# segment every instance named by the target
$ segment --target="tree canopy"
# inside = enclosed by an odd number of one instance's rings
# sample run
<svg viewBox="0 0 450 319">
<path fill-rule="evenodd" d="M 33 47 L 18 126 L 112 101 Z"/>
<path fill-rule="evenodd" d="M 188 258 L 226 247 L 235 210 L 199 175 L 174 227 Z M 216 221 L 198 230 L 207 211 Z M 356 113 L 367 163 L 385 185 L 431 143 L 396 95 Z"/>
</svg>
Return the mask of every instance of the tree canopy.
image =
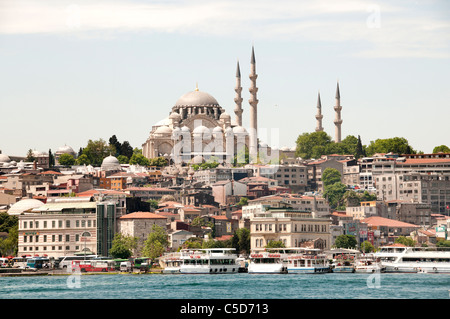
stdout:
<svg viewBox="0 0 450 319">
<path fill-rule="evenodd" d="M 318 131 L 320 132 L 304 133 L 297 138 L 296 145 L 296 155 L 304 159 L 319 158 L 323 155 L 335 154 L 348 155 L 354 155 L 356 159 L 364 156 L 366 152 L 365 147 L 361 142 L 359 135 L 357 139 L 353 134 L 348 136 L 339 143 L 335 143 L 327 133 L 323 131 Z"/>
<path fill-rule="evenodd" d="M 143 255 L 152 259 L 153 260 L 157 258 L 162 255 L 165 251 L 169 244 L 167 237 L 166 231 L 161 227 L 155 224 L 153 224 L 150 232 L 147 239 L 144 243 L 144 247 L 142 251 Z"/>
<path fill-rule="evenodd" d="M 98 140 L 89 140 L 87 146 L 83 148 L 82 155 L 86 155 L 86 158 L 83 158 L 84 161 L 87 157 L 87 163 L 84 164 L 90 164 L 94 166 L 101 166 L 103 159 L 108 156 L 115 153 L 115 149 L 106 143 L 102 138 Z"/>
<path fill-rule="evenodd" d="M 109 249 L 109 254 L 114 258 L 126 259 L 132 256 L 133 253 L 133 249 L 137 249 L 137 238 L 135 237 L 130 236 L 126 236 L 120 233 L 117 233 L 114 237 L 110 251 Z"/>
<path fill-rule="evenodd" d="M 341 235 L 336 238 L 335 243 L 336 248 L 354 249 L 356 247 L 357 243 L 356 239 L 354 235 Z"/>
<path fill-rule="evenodd" d="M 75 164 L 75 159 L 72 154 L 63 153 L 65 154 L 61 154 L 59 158 L 59 164 L 65 166 L 71 166 Z"/>
<path fill-rule="evenodd" d="M 437 153 L 441 152 L 446 153 L 450 153 L 450 148 L 448 146 L 444 145 L 442 145 L 434 147 L 433 152 L 433 153 Z"/>
<path fill-rule="evenodd" d="M 371 141 L 367 149 L 367 155 L 370 156 L 376 153 L 389 153 L 391 152 L 397 154 L 413 154 L 417 153 L 409 144 L 408 140 L 402 137 L 394 137 L 392 138 L 382 139 L 378 139 L 374 141 Z"/>
</svg>

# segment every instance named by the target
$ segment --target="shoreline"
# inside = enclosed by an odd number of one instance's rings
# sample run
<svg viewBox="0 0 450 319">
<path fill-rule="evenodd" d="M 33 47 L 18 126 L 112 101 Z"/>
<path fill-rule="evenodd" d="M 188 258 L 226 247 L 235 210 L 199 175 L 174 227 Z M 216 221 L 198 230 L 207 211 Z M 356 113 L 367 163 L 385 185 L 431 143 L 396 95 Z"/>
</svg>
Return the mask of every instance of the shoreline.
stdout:
<svg viewBox="0 0 450 319">
<path fill-rule="evenodd" d="M 84 272 L 72 273 L 62 270 L 37 271 L 35 272 L 24 271 L 22 272 L 6 272 L 0 273 L 0 277 L 21 277 L 44 276 L 69 276 L 74 274 L 83 275 L 118 275 L 122 274 L 137 275 L 162 274 L 162 269 L 154 269 L 147 272 L 122 272 L 118 271 L 110 272 Z"/>
</svg>

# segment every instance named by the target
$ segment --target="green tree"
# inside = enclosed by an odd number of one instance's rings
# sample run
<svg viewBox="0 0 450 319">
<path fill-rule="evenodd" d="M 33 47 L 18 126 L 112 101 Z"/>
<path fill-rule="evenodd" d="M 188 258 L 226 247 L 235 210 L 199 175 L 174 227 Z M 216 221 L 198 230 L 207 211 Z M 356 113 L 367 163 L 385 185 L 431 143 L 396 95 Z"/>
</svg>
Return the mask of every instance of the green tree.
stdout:
<svg viewBox="0 0 450 319">
<path fill-rule="evenodd" d="M 50 148 L 48 153 L 49 155 L 49 167 L 51 168 L 55 166 L 55 158 Z"/>
<path fill-rule="evenodd" d="M 408 140 L 402 137 L 393 137 L 395 138 L 380 139 L 374 140 L 376 141 L 371 141 L 367 149 L 367 154 L 370 156 L 376 153 L 389 153 L 391 152 L 397 154 L 414 154 L 417 152 L 409 145 Z"/>
<path fill-rule="evenodd" d="M 77 165 L 89 165 L 90 163 L 89 159 L 86 154 L 81 154 L 76 160 Z"/>
<path fill-rule="evenodd" d="M 296 155 L 304 159 L 316 158 L 320 158 L 320 156 L 326 154 L 326 150 L 332 142 L 331 137 L 321 130 L 320 132 L 304 133 L 297 138 L 296 143 Z"/>
<path fill-rule="evenodd" d="M 412 238 L 403 236 L 400 236 L 393 242 L 397 243 L 405 245 L 405 246 L 414 247 L 416 243 Z"/>
<path fill-rule="evenodd" d="M 336 208 L 343 205 L 344 201 L 344 195 L 346 192 L 346 185 L 343 184 L 339 182 L 327 186 L 324 191 L 324 196 L 327 200 L 331 208 Z"/>
<path fill-rule="evenodd" d="M 10 215 L 6 212 L 1 212 L 0 215 L 0 232 L 8 232 L 9 234 L 10 229 L 17 226 L 18 224 L 18 216 L 14 215 Z"/>
<path fill-rule="evenodd" d="M 115 154 L 115 149 L 106 143 L 103 139 L 98 139 L 100 140 L 89 140 L 87 145 L 83 150 L 83 154 L 87 156 L 88 159 L 90 164 L 94 166 L 101 166 L 103 159 L 111 154 Z"/>
<path fill-rule="evenodd" d="M 129 158 L 127 156 L 123 155 L 119 155 L 117 158 L 120 164 L 128 164 L 129 162 Z"/>
<path fill-rule="evenodd" d="M 75 160 L 73 156 L 73 155 L 65 153 L 63 154 L 61 154 L 59 158 L 59 164 L 65 166 L 71 166 L 75 164 Z"/>
<path fill-rule="evenodd" d="M 285 246 L 283 242 L 282 241 L 278 241 L 272 240 L 270 241 L 269 241 L 265 247 L 266 248 L 285 248 Z"/>
<path fill-rule="evenodd" d="M 201 238 L 195 237 L 191 237 L 193 238 L 190 238 L 183 243 L 183 248 L 188 249 L 198 249 L 202 248 L 203 239 Z"/>
<path fill-rule="evenodd" d="M 238 253 L 245 254 L 249 254 L 250 252 L 250 231 L 246 228 L 239 228 L 234 232 L 232 240 L 232 248 L 235 248 Z"/>
<path fill-rule="evenodd" d="M 357 243 L 355 236 L 351 235 L 341 235 L 337 237 L 335 241 L 335 246 L 338 248 L 353 249 L 356 247 Z"/>
<path fill-rule="evenodd" d="M 149 166 L 150 166 L 150 162 L 149 159 L 148 159 L 141 154 L 136 154 L 136 153 L 132 155 L 129 161 L 129 164 L 132 165 Z"/>
<path fill-rule="evenodd" d="M 436 243 L 436 247 L 441 247 L 443 248 L 450 247 L 450 240 L 438 240 Z"/>
<path fill-rule="evenodd" d="M 331 168 L 327 168 L 323 171 L 322 175 L 322 179 L 323 187 L 325 188 L 330 185 L 341 182 L 341 174 L 337 169 Z"/>
<path fill-rule="evenodd" d="M 123 155 L 127 157 L 127 158 L 131 158 L 134 153 L 132 146 L 130 145 L 128 141 L 124 141 L 121 145 L 120 151 L 120 155 Z"/>
<path fill-rule="evenodd" d="M 14 256 L 17 254 L 18 248 L 18 226 L 16 225 L 8 229 L 8 237 L 4 239 L 0 239 L 0 253 L 2 256 L 6 256 L 10 255 Z"/>
<path fill-rule="evenodd" d="M 367 240 L 365 241 L 361 244 L 361 251 L 364 253 L 369 253 L 374 251 L 375 249 L 373 245 L 368 241 Z"/>
<path fill-rule="evenodd" d="M 133 249 L 137 249 L 137 237 L 127 236 L 124 235 L 120 233 L 117 233 L 114 237 L 110 251 L 109 249 L 109 253 L 113 258 L 117 258 L 126 259 L 131 257 L 133 253 Z"/>
<path fill-rule="evenodd" d="M 433 152 L 433 153 L 437 153 L 441 152 L 446 153 L 450 153 L 450 148 L 448 146 L 444 145 L 442 145 L 434 147 Z"/>
<path fill-rule="evenodd" d="M 32 149 L 29 149 L 27 153 L 26 160 L 28 162 L 33 162 L 35 161 L 35 157 L 34 157 Z"/>
<path fill-rule="evenodd" d="M 248 198 L 246 197 L 241 197 L 240 200 L 237 205 L 240 206 L 244 206 L 248 205 Z"/>
<path fill-rule="evenodd" d="M 359 135 L 358 134 L 358 139 L 357 143 L 356 150 L 355 158 L 358 159 L 366 156 L 366 151 L 365 146 L 362 145 L 361 139 Z"/>
<path fill-rule="evenodd" d="M 168 161 L 163 157 L 156 157 L 158 158 L 153 158 L 149 160 L 149 166 L 163 167 L 168 165 Z"/>
<path fill-rule="evenodd" d="M 154 210 L 158 209 L 159 207 L 159 202 L 156 200 L 150 199 L 152 200 L 147 200 L 147 201 L 150 205 L 150 207 Z"/>
<path fill-rule="evenodd" d="M 114 148 L 114 156 L 119 157 L 117 156 L 121 155 L 121 147 L 122 145 L 118 140 L 116 136 L 117 135 L 114 135 L 110 137 L 109 141 L 109 145 Z"/>
<path fill-rule="evenodd" d="M 151 230 L 150 234 L 148 235 L 147 239 L 144 244 L 144 247 L 142 251 L 143 256 L 149 257 L 154 260 L 163 254 L 167 248 L 169 244 L 167 237 L 166 231 L 160 226 L 153 224 Z"/>
</svg>

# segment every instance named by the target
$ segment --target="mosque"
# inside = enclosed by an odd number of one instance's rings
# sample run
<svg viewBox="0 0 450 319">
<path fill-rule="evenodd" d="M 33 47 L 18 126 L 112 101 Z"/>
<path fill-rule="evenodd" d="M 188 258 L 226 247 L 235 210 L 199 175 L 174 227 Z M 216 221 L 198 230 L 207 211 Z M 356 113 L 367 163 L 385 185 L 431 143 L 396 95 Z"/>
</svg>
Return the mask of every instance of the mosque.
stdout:
<svg viewBox="0 0 450 319">
<path fill-rule="evenodd" d="M 236 75 L 235 100 L 234 119 L 221 107 L 216 99 L 208 93 L 200 91 L 197 86 L 194 91 L 186 93 L 177 100 L 168 117 L 153 125 L 148 138 L 142 145 L 143 155 L 148 158 L 163 156 L 170 158 L 175 163 L 200 163 L 214 156 L 220 163 L 230 163 L 237 154 L 248 148 L 250 154 L 255 154 L 258 148 L 257 129 L 257 107 L 258 103 L 256 81 L 256 64 L 254 48 L 252 48 L 250 80 L 251 84 L 249 91 L 251 95 L 249 100 L 250 108 L 250 126 L 248 130 L 242 126 L 242 98 L 241 75 L 238 61 Z"/>
<path fill-rule="evenodd" d="M 266 144 L 258 141 L 258 105 L 256 80 L 258 76 L 256 72 L 256 62 L 254 50 L 252 46 L 250 79 L 249 120 L 249 129 L 242 127 L 242 92 L 240 67 L 238 61 L 236 73 L 235 100 L 234 119 L 229 115 L 213 96 L 205 92 L 200 91 L 198 87 L 193 91 L 186 93 L 177 100 L 168 117 L 153 125 L 147 140 L 142 145 L 143 155 L 149 159 L 162 156 L 167 158 L 174 163 L 200 163 L 206 161 L 212 157 L 217 161 L 224 164 L 230 164 L 235 156 L 242 153 L 243 148 L 247 148 L 250 156 L 250 163 L 256 163 L 257 155 L 263 153 L 268 160 L 279 157 L 278 150 L 273 150 Z M 338 82 L 336 91 L 335 118 L 335 142 L 341 142 L 341 124 L 342 124 L 339 86 Z M 316 119 L 317 123 L 316 131 L 323 131 L 320 94 L 318 98 Z M 281 153 L 287 148 L 280 148 Z M 290 152 L 295 151 L 294 147 Z"/>
</svg>

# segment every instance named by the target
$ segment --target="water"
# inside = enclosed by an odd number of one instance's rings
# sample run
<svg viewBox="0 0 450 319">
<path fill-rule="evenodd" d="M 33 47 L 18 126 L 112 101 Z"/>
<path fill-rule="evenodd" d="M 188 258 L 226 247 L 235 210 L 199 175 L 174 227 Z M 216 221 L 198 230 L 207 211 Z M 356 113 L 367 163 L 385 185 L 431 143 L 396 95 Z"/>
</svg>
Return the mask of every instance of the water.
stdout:
<svg viewBox="0 0 450 319">
<path fill-rule="evenodd" d="M 196 299 L 352 299 L 449 299 L 450 279 L 450 274 L 399 274 L 395 273 L 367 274 L 352 273 L 311 275 L 302 274 L 272 275 L 263 275 L 241 273 L 230 275 L 182 275 L 136 274 L 53 276 L 11 277 L 0 277 L 0 299 Z"/>
</svg>

